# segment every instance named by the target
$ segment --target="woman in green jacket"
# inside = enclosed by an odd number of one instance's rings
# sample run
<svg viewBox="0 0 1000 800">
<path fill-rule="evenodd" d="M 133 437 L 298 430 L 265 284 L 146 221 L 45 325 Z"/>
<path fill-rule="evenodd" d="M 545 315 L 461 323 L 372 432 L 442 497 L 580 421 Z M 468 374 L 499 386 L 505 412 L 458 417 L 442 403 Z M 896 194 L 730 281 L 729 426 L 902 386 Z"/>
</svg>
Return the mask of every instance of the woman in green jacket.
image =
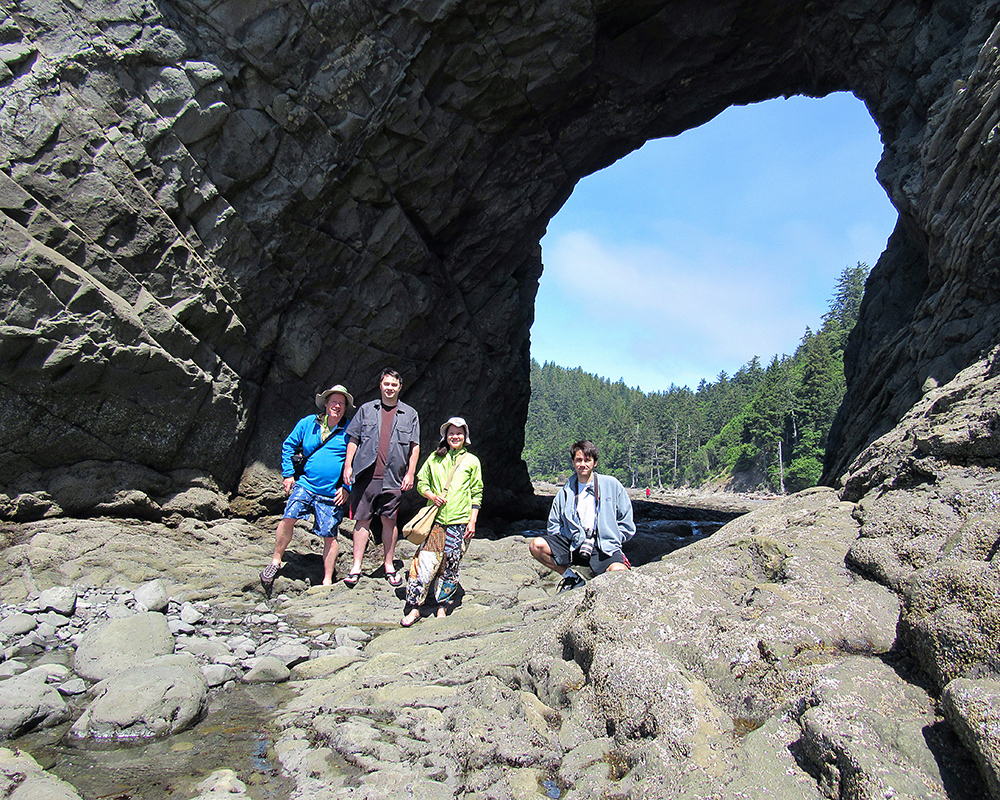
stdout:
<svg viewBox="0 0 1000 800">
<path fill-rule="evenodd" d="M 444 617 L 457 589 L 460 560 L 474 535 L 483 491 L 480 460 L 466 449 L 470 442 L 468 425 L 462 417 L 453 417 L 441 426 L 441 439 L 437 450 L 425 461 L 417 476 L 417 490 L 439 509 L 435 522 L 427 539 L 418 549 L 410 568 L 402 626 L 408 627 L 418 620 L 434 584 L 434 599 L 438 606 L 437 617 Z M 449 486 L 448 480 L 454 470 Z"/>
</svg>

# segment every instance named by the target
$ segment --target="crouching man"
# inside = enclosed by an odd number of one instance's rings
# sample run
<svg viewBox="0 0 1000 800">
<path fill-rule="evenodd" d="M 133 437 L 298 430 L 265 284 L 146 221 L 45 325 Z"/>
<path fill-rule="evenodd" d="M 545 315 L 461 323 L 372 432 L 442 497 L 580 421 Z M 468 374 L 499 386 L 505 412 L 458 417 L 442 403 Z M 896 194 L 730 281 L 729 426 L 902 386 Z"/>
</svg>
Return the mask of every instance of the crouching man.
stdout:
<svg viewBox="0 0 1000 800">
<path fill-rule="evenodd" d="M 570 459 L 575 472 L 556 495 L 549 514 L 546 534 L 533 539 L 529 546 L 530 554 L 546 567 L 562 576 L 557 592 L 563 592 L 585 585 L 585 579 L 572 569 L 571 565 L 588 565 L 596 576 L 610 570 L 624 570 L 631 567 L 621 548 L 635 533 L 632 505 L 625 488 L 616 478 L 594 472 L 599 456 L 593 441 L 585 440 L 574 443 L 570 449 Z"/>
</svg>

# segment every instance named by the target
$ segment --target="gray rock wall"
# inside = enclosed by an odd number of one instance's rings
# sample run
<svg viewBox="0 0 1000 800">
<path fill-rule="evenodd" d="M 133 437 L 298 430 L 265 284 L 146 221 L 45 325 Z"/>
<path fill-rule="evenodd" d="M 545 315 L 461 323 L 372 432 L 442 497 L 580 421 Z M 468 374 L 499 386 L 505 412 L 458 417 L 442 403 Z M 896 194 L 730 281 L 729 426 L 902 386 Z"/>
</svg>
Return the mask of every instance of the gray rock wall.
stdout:
<svg viewBox="0 0 1000 800">
<path fill-rule="evenodd" d="M 655 137 L 679 134 L 730 106 L 787 94 L 851 90 L 868 104 L 887 146 L 878 174 L 902 216 L 889 248 L 874 270 L 848 367 L 850 391 L 833 436 L 828 475 L 841 475 L 854 454 L 901 419 L 929 381 L 948 381 L 996 340 L 995 150 L 996 2 L 845 2 L 783 6 L 738 0 L 609 4 L 546 0 L 527 6 L 498 1 L 265 3 L 246 0 L 121 0 L 99 4 L 19 0 L 5 5 L 0 52 L 0 309 L 0 493 L 5 516 L 26 519 L 67 510 L 55 497 L 70 464 L 111 464 L 117 477 L 91 492 L 79 480 L 72 506 L 156 517 L 177 493 L 194 487 L 240 493 L 235 509 L 249 513 L 268 507 L 279 443 L 320 387 L 343 381 L 361 401 L 372 397 L 379 367 L 389 363 L 404 373 L 404 396 L 423 414 L 426 446 L 441 420 L 457 412 L 469 418 L 484 463 L 491 506 L 510 510 L 529 485 L 520 454 L 528 395 L 528 335 L 541 263 L 538 238 L 579 179 Z"/>
</svg>

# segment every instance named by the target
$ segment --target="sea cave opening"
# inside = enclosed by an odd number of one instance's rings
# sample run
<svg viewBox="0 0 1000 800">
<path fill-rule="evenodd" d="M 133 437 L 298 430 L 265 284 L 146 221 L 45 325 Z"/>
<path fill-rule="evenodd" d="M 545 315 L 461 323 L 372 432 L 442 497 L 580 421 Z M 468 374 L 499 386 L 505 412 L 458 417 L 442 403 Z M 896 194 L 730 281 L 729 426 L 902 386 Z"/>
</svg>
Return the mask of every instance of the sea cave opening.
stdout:
<svg viewBox="0 0 1000 800">
<path fill-rule="evenodd" d="M 842 380 L 843 336 L 826 341 L 833 353 L 805 352 L 808 341 L 827 329 L 843 284 L 876 264 L 898 217 L 874 173 L 882 151 L 878 130 L 862 101 L 842 91 L 823 98 L 794 97 L 730 108 L 703 125 L 675 137 L 653 140 L 608 167 L 583 179 L 550 223 L 542 240 L 543 266 L 531 334 L 532 396 L 526 428 L 524 457 L 533 480 L 557 479 L 568 471 L 564 448 L 579 437 L 593 437 L 607 454 L 604 467 L 630 485 L 679 486 L 702 485 L 793 490 L 819 481 L 825 434 L 843 395 Z M 786 400 L 764 413 L 761 392 L 785 393 Z M 781 419 L 747 420 L 747 405 L 756 402 L 760 416 Z M 781 366 L 779 385 L 766 385 Z"/>
</svg>

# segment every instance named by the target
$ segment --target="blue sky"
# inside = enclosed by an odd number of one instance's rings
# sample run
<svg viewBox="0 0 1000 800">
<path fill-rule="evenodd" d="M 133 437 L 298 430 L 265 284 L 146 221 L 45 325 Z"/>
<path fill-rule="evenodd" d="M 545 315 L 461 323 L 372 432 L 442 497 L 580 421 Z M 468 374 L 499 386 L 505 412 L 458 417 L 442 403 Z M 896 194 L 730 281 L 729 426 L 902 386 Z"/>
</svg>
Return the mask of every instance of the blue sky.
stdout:
<svg viewBox="0 0 1000 800">
<path fill-rule="evenodd" d="M 581 180 L 542 238 L 544 268 L 536 303 L 531 349 L 533 358 L 587 371 L 650 392 L 714 379 L 722 369 L 731 375 L 756 354 L 766 364 L 775 353 L 793 353 L 807 326 L 818 328 L 842 269 L 861 261 L 874 266 L 898 217 L 873 173 L 882 151 L 876 127 L 861 101 L 843 92 L 820 99 L 797 97 L 729 109 L 699 128 L 673 138 L 653 141 L 602 171 Z"/>
</svg>

